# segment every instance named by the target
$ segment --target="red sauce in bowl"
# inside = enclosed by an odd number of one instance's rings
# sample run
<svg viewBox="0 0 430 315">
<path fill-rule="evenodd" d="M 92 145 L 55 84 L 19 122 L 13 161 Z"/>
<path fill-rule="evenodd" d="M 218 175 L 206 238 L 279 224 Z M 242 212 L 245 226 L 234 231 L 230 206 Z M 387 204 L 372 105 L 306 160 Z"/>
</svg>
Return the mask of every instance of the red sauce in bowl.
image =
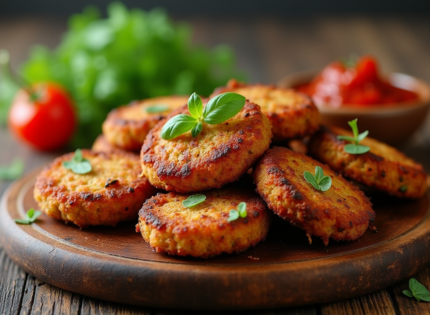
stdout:
<svg viewBox="0 0 430 315">
<path fill-rule="evenodd" d="M 298 86 L 296 89 L 311 96 L 317 106 L 327 106 L 336 108 L 341 106 L 350 105 L 369 106 L 376 105 L 391 105 L 401 103 L 407 103 L 418 99 L 418 94 L 414 92 L 396 87 L 385 81 L 379 76 L 377 63 L 371 56 L 363 56 L 356 62 L 355 66 L 347 66 L 343 63 L 339 61 L 333 62 L 326 67 L 309 83 Z"/>
</svg>

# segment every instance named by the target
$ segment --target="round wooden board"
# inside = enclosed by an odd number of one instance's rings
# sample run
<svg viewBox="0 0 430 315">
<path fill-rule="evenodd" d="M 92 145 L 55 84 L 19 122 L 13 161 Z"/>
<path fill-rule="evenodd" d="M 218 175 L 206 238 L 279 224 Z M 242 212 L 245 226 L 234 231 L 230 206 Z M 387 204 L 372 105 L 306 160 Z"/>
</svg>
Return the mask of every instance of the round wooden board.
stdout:
<svg viewBox="0 0 430 315">
<path fill-rule="evenodd" d="M 380 232 L 374 233 L 367 231 L 359 240 L 352 242 L 331 242 L 326 248 L 317 237 L 310 246 L 304 232 L 276 218 L 266 241 L 240 255 L 224 255 L 208 260 L 173 257 L 154 253 L 134 229 L 134 223 L 122 224 L 115 228 L 99 227 L 82 230 L 42 215 L 36 224 L 28 225 L 16 225 L 13 220 L 24 216 L 26 210 L 32 207 L 37 208 L 32 195 L 37 170 L 12 185 L 2 198 L 0 210 L 0 239 L 6 252 L 22 268 L 42 281 L 70 291 L 93 297 L 116 302 L 162 308 L 191 309 L 239 309 L 274 308 L 327 302 L 353 297 L 382 289 L 414 274 L 430 261 L 430 221 L 429 192 L 420 200 L 402 200 L 386 197 L 373 197 L 374 208 L 377 214 L 375 224 Z"/>
</svg>

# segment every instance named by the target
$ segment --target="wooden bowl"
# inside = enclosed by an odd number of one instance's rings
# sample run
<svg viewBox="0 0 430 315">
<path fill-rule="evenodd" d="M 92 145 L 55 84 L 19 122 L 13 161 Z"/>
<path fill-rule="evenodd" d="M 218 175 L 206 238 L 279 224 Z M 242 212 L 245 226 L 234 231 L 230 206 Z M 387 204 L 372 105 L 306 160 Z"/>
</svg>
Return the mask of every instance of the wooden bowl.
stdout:
<svg viewBox="0 0 430 315">
<path fill-rule="evenodd" d="M 429 85 L 418 79 L 404 74 L 396 73 L 392 73 L 386 77 L 390 83 L 395 86 L 404 89 L 416 92 L 419 96 L 418 100 L 412 103 L 394 104 L 392 106 L 382 105 L 375 105 L 370 107 L 364 107 L 357 105 L 350 105 L 338 108 L 331 108 L 327 106 L 319 106 L 323 124 L 331 125 L 335 125 L 349 130 L 348 121 L 358 118 L 358 126 L 360 131 L 369 130 L 369 136 L 392 145 L 397 145 L 407 140 L 421 125 L 425 120 L 430 104 L 430 89 Z M 278 86 L 286 88 L 292 88 L 309 82 L 318 72 L 313 70 L 294 74 L 288 76 L 279 81 Z"/>
</svg>

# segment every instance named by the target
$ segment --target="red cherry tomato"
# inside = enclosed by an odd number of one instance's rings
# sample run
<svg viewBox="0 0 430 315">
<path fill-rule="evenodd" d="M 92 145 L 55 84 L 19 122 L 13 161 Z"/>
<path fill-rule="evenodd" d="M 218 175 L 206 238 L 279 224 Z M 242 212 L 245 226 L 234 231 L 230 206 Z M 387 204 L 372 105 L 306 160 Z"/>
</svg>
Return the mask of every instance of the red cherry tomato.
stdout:
<svg viewBox="0 0 430 315">
<path fill-rule="evenodd" d="M 12 133 L 19 139 L 37 149 L 45 151 L 59 148 L 66 144 L 72 135 L 76 125 L 76 116 L 72 102 L 66 91 L 57 84 L 49 83 L 40 83 L 32 87 L 31 90 L 36 97 L 32 99 L 29 92 L 25 90 L 21 90 L 17 93 L 10 110 L 8 120 L 9 127 Z"/>
</svg>

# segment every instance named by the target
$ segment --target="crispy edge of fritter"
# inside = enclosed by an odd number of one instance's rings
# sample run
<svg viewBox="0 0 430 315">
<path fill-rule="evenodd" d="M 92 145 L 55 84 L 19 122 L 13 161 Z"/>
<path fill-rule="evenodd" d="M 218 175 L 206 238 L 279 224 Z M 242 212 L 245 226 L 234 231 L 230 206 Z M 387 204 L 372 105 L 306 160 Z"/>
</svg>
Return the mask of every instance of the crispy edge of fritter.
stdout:
<svg viewBox="0 0 430 315">
<path fill-rule="evenodd" d="M 269 147 L 272 134 L 271 135 L 270 123 L 266 117 L 262 114 L 259 106 L 247 101 L 244 107 L 236 116 L 241 115 L 245 118 L 239 131 L 223 143 L 212 147 L 207 157 L 196 162 L 178 161 L 174 163 L 165 160 L 154 151 L 154 146 L 158 145 L 162 128 L 169 119 L 178 114 L 189 114 L 187 106 L 183 106 L 161 121 L 149 132 L 142 147 L 141 154 L 142 169 L 143 173 L 155 187 L 169 191 L 175 191 L 181 193 L 197 192 L 221 187 L 226 184 L 238 180 L 250 168 L 252 164 L 260 158 Z M 216 174 L 221 174 L 221 178 L 217 178 Z"/>
<path fill-rule="evenodd" d="M 136 102 L 128 105 L 119 107 L 112 110 L 108 115 L 102 126 L 103 133 L 110 143 L 124 150 L 138 150 L 141 148 L 143 141 L 151 128 L 155 126 L 157 122 L 164 118 L 165 116 L 157 114 L 142 120 L 129 120 L 121 118 L 121 112 L 129 110 L 132 107 L 141 106 L 141 102 Z"/>
<path fill-rule="evenodd" d="M 121 153 L 125 153 L 139 155 L 140 147 L 138 151 L 127 151 L 117 147 L 110 143 L 103 134 L 102 134 L 97 137 L 92 146 L 91 150 L 95 152 L 101 152 L 108 153 L 112 152 Z"/>
<path fill-rule="evenodd" d="M 120 178 L 116 178 L 119 182 L 109 184 L 106 182 L 104 191 L 100 193 L 96 193 L 90 190 L 78 192 L 76 191 L 69 191 L 62 186 L 55 185 L 57 178 L 55 178 L 55 168 L 62 167 L 62 162 L 69 160 L 73 157 L 73 152 L 57 158 L 50 164 L 44 167 L 37 177 L 34 189 L 34 198 L 42 211 L 53 218 L 67 222 L 71 222 L 82 228 L 92 225 L 104 225 L 115 226 L 121 221 L 127 221 L 135 219 L 140 208 L 144 201 L 155 193 L 155 189 L 151 186 L 146 178 L 138 176 L 140 171 L 138 167 L 131 171 L 135 174 L 135 179 L 123 185 Z M 93 156 L 101 156 L 107 159 L 117 156 L 124 158 L 136 160 L 136 166 L 139 166 L 139 158 L 135 155 L 123 153 L 112 153 L 94 152 L 87 150 L 82 150 L 83 156 L 89 160 Z M 109 178 L 103 178 L 105 182 Z M 107 211 L 101 211 L 102 208 Z"/>
<path fill-rule="evenodd" d="M 383 156 L 372 153 L 372 150 L 363 154 L 355 155 L 347 153 L 344 148 L 348 142 L 338 139 L 336 130 L 343 130 L 335 127 L 322 127 L 310 140 L 308 146 L 309 154 L 318 160 L 329 165 L 334 170 L 341 173 L 345 177 L 353 179 L 361 183 L 401 198 L 420 198 L 426 193 L 426 173 L 421 165 L 417 163 L 414 165 L 405 164 L 398 161 L 390 161 Z M 399 160 L 408 158 L 404 154 L 389 146 L 376 140 L 370 138 L 366 138 L 367 142 L 366 145 L 385 146 L 396 151 Z M 402 187 L 406 187 L 405 192 Z M 349 131 L 343 131 L 349 134 Z"/>
<path fill-rule="evenodd" d="M 305 155 L 280 147 L 275 147 L 267 151 L 252 174 L 257 187 L 257 191 L 267 204 L 270 209 L 283 219 L 304 230 L 311 242 L 311 234 L 320 237 L 327 246 L 330 238 L 339 241 L 350 241 L 355 240 L 364 234 L 369 225 L 374 223 L 375 215 L 371 203 L 361 190 L 348 182 L 340 175 L 336 175 L 329 167 L 318 162 Z M 282 168 L 286 158 L 291 159 L 299 159 L 308 161 L 313 165 L 308 169 L 313 170 L 315 165 L 322 167 L 325 175 L 339 180 L 358 197 L 353 199 L 361 206 L 360 213 L 345 212 L 341 214 L 339 208 L 335 211 L 330 211 L 335 203 L 345 203 L 345 208 L 352 207 L 341 200 L 333 200 L 321 192 L 321 199 L 325 201 L 316 203 L 312 198 L 313 194 L 320 193 L 316 191 L 302 177 L 299 184 Z"/>
<path fill-rule="evenodd" d="M 192 256 L 206 259 L 224 253 L 240 253 L 264 240 L 267 236 L 271 219 L 270 213 L 267 209 L 262 199 L 254 193 L 236 189 L 228 193 L 244 196 L 243 200 L 247 205 L 247 217 L 230 222 L 227 221 L 230 208 L 220 210 L 218 218 L 202 215 L 198 221 L 188 220 L 177 211 L 174 216 L 165 215 L 160 208 L 174 199 L 184 200 L 189 196 L 172 192 L 165 194 L 158 194 L 145 202 L 139 213 L 139 221 L 135 228 L 155 252 L 181 256 Z M 210 204 L 205 208 L 213 208 L 217 197 L 209 193 L 205 202 Z M 184 212 L 190 210 L 184 207 Z"/>
<path fill-rule="evenodd" d="M 301 138 L 305 136 L 311 135 L 319 129 L 320 119 L 319 111 L 309 96 L 303 93 L 290 89 L 281 88 L 274 85 L 252 84 L 241 83 L 234 79 L 230 79 L 226 86 L 216 88 L 210 97 L 227 92 L 237 92 L 237 89 L 247 88 L 248 89 L 262 88 L 292 92 L 301 96 L 306 102 L 297 105 L 291 106 L 287 109 L 282 107 L 278 107 L 279 111 L 267 111 L 262 107 L 262 111 L 268 118 L 272 126 L 273 141 L 276 142 Z M 255 100 L 250 99 L 250 101 L 256 103 Z"/>
</svg>

